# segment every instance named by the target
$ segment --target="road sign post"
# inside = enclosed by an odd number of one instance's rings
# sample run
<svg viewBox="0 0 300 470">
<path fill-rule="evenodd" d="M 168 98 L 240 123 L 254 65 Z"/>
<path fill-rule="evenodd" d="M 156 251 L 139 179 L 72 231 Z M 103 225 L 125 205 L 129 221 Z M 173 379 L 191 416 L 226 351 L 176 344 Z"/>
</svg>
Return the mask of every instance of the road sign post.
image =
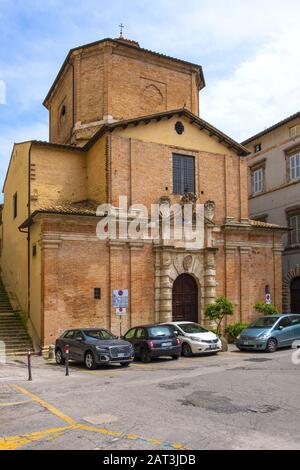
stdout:
<svg viewBox="0 0 300 470">
<path fill-rule="evenodd" d="M 126 309 L 128 306 L 128 290 L 126 289 L 120 289 L 116 290 L 113 290 L 113 306 L 116 310 L 115 311 L 117 317 L 119 317 L 120 325 L 120 338 L 122 335 L 122 317 L 127 315 L 126 314 Z"/>
<path fill-rule="evenodd" d="M 32 381 L 31 363 L 31 352 L 29 349 L 27 355 L 28 371 L 28 381 Z"/>
</svg>

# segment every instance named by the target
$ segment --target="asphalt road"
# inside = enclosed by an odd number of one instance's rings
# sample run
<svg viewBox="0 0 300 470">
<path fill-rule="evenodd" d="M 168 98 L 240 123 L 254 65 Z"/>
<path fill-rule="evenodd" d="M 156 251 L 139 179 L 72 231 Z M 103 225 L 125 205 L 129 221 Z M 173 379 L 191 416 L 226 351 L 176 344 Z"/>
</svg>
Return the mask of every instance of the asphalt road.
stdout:
<svg viewBox="0 0 300 470">
<path fill-rule="evenodd" d="M 216 356 L 185 358 L 175 361 L 167 359 L 157 360 L 149 364 L 135 363 L 126 369 L 116 366 L 90 371 L 85 370 L 84 366 L 72 363 L 69 377 L 65 377 L 64 368 L 39 357 L 33 357 L 33 382 L 28 382 L 24 358 L 5 364 L 0 364 L 0 449 L 104 449 L 109 450 L 142 449 L 146 450 L 199 449 L 300 449 L 300 405 L 299 401 L 300 365 L 292 364 L 292 350 L 279 351 L 275 354 L 255 353 L 243 353 L 233 350 Z"/>
</svg>

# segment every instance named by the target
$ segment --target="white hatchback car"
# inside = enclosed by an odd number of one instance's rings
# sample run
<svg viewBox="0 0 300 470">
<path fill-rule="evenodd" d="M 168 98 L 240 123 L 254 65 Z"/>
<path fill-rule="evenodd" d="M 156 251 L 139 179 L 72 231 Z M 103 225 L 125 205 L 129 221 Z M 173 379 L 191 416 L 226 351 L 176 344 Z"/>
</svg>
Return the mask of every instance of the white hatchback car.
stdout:
<svg viewBox="0 0 300 470">
<path fill-rule="evenodd" d="M 182 345 L 182 355 L 186 357 L 190 357 L 194 354 L 200 354 L 217 353 L 222 350 L 222 345 L 221 341 L 217 335 L 210 331 L 204 328 L 200 325 L 196 323 L 185 321 L 180 321 L 178 322 L 169 322 L 163 324 L 170 326 L 177 333 L 178 337 L 181 341 Z"/>
</svg>

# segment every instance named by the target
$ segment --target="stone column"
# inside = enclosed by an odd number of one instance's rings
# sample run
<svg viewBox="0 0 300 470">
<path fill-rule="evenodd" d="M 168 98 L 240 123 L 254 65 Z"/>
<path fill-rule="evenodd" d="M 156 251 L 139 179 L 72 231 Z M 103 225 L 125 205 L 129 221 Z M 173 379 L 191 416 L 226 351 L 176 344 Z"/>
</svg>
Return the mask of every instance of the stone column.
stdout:
<svg viewBox="0 0 300 470">
<path fill-rule="evenodd" d="M 159 322 L 160 320 L 160 278 L 161 274 L 160 265 L 160 248 L 155 246 L 154 250 L 155 256 L 155 271 L 154 298 L 155 318 L 155 322 Z"/>
<path fill-rule="evenodd" d="M 205 301 L 205 306 L 212 303 L 216 300 L 216 262 L 215 257 L 218 250 L 217 248 L 208 248 L 205 250 L 204 263 L 204 287 L 203 285 L 205 291 L 204 295 Z"/>
<path fill-rule="evenodd" d="M 172 259 L 170 253 L 165 251 L 161 251 L 161 262 L 160 285 L 160 317 L 159 321 L 162 322 L 172 321 L 172 282 L 170 276 L 170 270 Z"/>
</svg>

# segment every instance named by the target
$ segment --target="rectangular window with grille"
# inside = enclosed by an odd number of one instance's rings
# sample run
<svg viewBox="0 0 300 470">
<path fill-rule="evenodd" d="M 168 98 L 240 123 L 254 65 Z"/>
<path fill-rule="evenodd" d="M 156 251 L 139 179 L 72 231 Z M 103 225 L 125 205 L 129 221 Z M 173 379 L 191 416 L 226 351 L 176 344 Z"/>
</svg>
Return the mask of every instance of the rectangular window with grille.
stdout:
<svg viewBox="0 0 300 470">
<path fill-rule="evenodd" d="M 263 168 L 259 168 L 252 171 L 252 193 L 255 194 L 263 192 L 264 182 L 264 170 Z"/>
<path fill-rule="evenodd" d="M 181 155 L 173 154 L 173 193 L 176 194 L 195 193 L 195 161 L 194 157 Z"/>
<path fill-rule="evenodd" d="M 300 177 L 300 152 L 296 154 L 295 154 L 290 157 L 290 179 L 292 180 L 299 179 Z"/>
<path fill-rule="evenodd" d="M 289 220 L 289 225 L 291 229 L 290 236 L 290 244 L 293 245 L 300 245 L 300 213 L 292 215 L 290 215 Z"/>
</svg>

